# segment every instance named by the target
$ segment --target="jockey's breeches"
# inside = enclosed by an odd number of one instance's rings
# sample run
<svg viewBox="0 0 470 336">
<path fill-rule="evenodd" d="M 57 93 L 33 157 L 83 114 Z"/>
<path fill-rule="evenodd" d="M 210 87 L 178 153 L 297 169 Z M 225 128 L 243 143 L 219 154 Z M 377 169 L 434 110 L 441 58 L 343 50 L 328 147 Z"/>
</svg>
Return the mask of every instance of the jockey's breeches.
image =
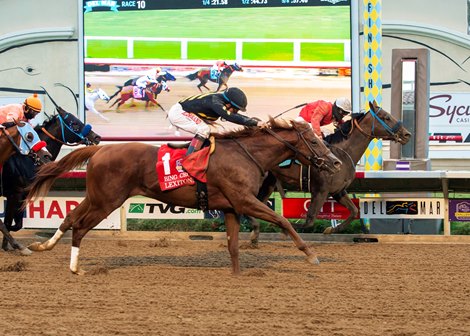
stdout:
<svg viewBox="0 0 470 336">
<path fill-rule="evenodd" d="M 201 118 L 190 112 L 184 111 L 181 104 L 177 103 L 171 107 L 168 113 L 168 118 L 171 124 L 176 127 L 183 130 L 193 134 L 200 135 L 201 137 L 208 138 L 211 130 L 209 125 L 204 122 Z"/>
</svg>

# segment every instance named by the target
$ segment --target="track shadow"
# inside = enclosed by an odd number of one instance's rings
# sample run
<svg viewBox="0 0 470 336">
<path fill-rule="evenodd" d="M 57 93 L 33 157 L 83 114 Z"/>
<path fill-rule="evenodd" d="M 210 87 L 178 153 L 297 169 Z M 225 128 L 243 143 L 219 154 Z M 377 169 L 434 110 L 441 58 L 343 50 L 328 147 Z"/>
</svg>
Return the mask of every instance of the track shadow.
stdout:
<svg viewBox="0 0 470 336">
<path fill-rule="evenodd" d="M 111 257 L 105 259 L 104 262 L 108 268 L 113 268 L 139 266 L 168 265 L 177 267 L 226 268 L 231 266 L 230 257 L 226 251 L 219 251 L 215 252 L 211 252 L 190 256 L 133 256 Z M 260 253 L 244 252 L 239 255 L 241 265 L 245 268 L 261 268 L 266 269 L 273 268 L 274 264 L 279 262 L 294 261 L 302 261 L 305 259 L 302 255 L 296 256 L 284 256 Z M 88 263 L 93 264 L 93 260 L 87 260 Z"/>
</svg>

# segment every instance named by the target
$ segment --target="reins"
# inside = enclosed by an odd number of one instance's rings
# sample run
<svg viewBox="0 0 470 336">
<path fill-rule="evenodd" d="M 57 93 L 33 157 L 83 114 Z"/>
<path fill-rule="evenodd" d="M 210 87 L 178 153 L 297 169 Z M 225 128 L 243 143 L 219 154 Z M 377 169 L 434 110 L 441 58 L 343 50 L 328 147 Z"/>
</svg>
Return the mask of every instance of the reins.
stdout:
<svg viewBox="0 0 470 336">
<path fill-rule="evenodd" d="M 251 154 L 246 148 L 246 147 L 241 144 L 237 139 L 233 138 L 232 139 L 236 144 L 240 146 L 247 155 L 257 166 L 262 175 L 263 175 L 265 171 L 261 165 Z"/>
<path fill-rule="evenodd" d="M 356 119 L 354 119 L 353 124 L 361 133 L 370 139 L 373 139 L 377 137 L 374 132 L 375 126 L 375 120 L 377 120 L 380 124 L 390 136 L 382 136 L 381 138 L 385 140 L 396 140 L 398 137 L 397 131 L 401 128 L 403 123 L 399 120 L 393 127 L 388 126 L 381 118 L 379 118 L 378 114 L 382 109 L 380 106 L 376 114 L 371 108 L 369 112 L 373 117 L 372 125 L 371 134 L 369 134 L 362 129 Z M 351 127 L 351 131 L 349 134 L 353 131 Z"/>
<path fill-rule="evenodd" d="M 303 133 L 308 130 L 301 132 L 296 129 L 298 136 L 305 144 L 312 154 L 316 155 L 317 157 L 308 156 L 300 151 L 294 146 L 292 145 L 281 137 L 276 133 L 269 128 L 265 128 L 264 131 L 265 130 L 271 135 L 295 153 L 295 158 L 299 154 L 310 162 L 311 162 L 319 167 L 323 165 L 325 160 L 319 157 L 325 154 L 326 152 L 318 154 L 315 151 L 310 144 L 305 138 L 303 135 Z"/>
</svg>

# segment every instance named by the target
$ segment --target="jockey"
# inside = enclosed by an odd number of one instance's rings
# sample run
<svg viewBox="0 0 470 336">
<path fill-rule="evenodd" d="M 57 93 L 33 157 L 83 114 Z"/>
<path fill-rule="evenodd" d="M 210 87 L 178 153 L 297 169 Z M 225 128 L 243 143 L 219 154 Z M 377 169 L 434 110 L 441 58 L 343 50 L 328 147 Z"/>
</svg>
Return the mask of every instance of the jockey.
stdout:
<svg viewBox="0 0 470 336">
<path fill-rule="evenodd" d="M 93 89 L 91 87 L 91 83 L 87 82 L 86 85 L 85 89 L 85 93 L 93 93 Z"/>
<path fill-rule="evenodd" d="M 222 70 L 228 65 L 225 61 L 221 60 L 219 60 L 211 67 L 210 72 L 210 74 L 212 79 L 217 79 L 219 76 Z"/>
<path fill-rule="evenodd" d="M 172 125 L 184 130 L 195 135 L 191 142 L 186 155 L 188 155 L 200 149 L 205 141 L 209 136 L 211 131 L 209 124 L 221 118 L 239 125 L 250 126 L 263 126 L 265 122 L 239 114 L 238 111 L 246 111 L 247 102 L 247 98 L 243 91 L 237 88 L 233 87 L 219 93 L 209 93 L 191 96 L 181 100 L 170 108 L 168 115 L 169 120 Z"/>
<path fill-rule="evenodd" d="M 36 93 L 31 96 L 25 99 L 24 103 L 18 104 L 11 104 L 0 106 L 0 123 L 16 120 L 24 121 L 28 121 L 36 117 L 36 115 L 40 113 L 42 109 L 42 104 Z"/>
<path fill-rule="evenodd" d="M 42 108 L 42 104 L 37 94 L 35 94 L 25 99 L 24 103 L 0 106 L 0 124 L 9 121 L 18 120 L 28 122 L 41 112 Z M 10 207 L 15 205 L 13 198 L 20 200 L 26 196 L 24 189 L 17 190 L 16 181 L 10 180 L 3 183 L 3 195 L 7 197 L 7 201 L 5 207 L 5 223 L 16 223 L 13 225 L 6 225 L 7 231 L 17 231 L 21 229 L 23 225 L 23 219 L 25 212 L 25 208 L 19 211 Z M 8 159 L 4 164 L 3 171 L 6 176 L 19 175 L 23 179 L 32 181 L 35 176 L 34 169 L 34 162 L 27 156 L 20 154 L 15 154 Z M 2 244 L 2 249 L 7 249 L 8 244 Z"/>
<path fill-rule="evenodd" d="M 340 98 L 336 99 L 334 103 L 329 102 L 322 100 L 312 102 L 303 107 L 299 114 L 299 118 L 311 123 L 311 125 L 315 134 L 320 137 L 325 137 L 320 127 L 333 124 L 335 127 L 343 122 L 342 120 L 345 116 L 350 114 L 352 109 L 350 99 L 343 97 Z"/>
<path fill-rule="evenodd" d="M 139 87 L 141 95 L 142 96 L 144 96 L 144 91 L 148 85 L 158 83 L 155 76 L 152 74 L 148 74 L 143 76 L 142 76 L 137 79 L 135 84 Z"/>
</svg>

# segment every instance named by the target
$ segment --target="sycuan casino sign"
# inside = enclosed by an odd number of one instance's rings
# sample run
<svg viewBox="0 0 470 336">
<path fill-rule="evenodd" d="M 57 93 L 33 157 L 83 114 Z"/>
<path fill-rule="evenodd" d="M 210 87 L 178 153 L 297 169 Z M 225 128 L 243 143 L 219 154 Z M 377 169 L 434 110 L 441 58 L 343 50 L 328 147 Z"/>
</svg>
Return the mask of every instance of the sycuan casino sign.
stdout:
<svg viewBox="0 0 470 336">
<path fill-rule="evenodd" d="M 430 102 L 429 119 L 430 117 L 429 130 L 432 136 L 455 136 L 458 142 L 470 143 L 470 93 L 433 93 L 430 98 Z"/>
</svg>

